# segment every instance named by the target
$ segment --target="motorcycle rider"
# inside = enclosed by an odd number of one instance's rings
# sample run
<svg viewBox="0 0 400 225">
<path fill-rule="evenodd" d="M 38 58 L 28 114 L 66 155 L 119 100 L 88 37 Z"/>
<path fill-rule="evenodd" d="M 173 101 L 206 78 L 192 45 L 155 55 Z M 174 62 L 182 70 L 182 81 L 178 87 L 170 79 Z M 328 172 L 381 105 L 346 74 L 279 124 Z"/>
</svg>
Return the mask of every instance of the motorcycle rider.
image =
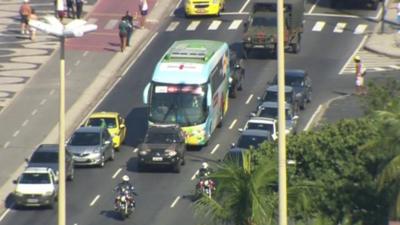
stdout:
<svg viewBox="0 0 400 225">
<path fill-rule="evenodd" d="M 201 178 L 205 178 L 209 176 L 212 172 L 212 171 L 211 167 L 210 169 L 208 164 L 207 162 L 203 162 L 200 169 L 199 168 L 198 176 L 201 180 Z"/>
<path fill-rule="evenodd" d="M 130 181 L 130 179 L 128 175 L 124 175 L 122 178 L 122 182 L 117 185 L 117 186 L 113 189 L 118 193 L 116 194 L 120 196 L 125 194 L 124 191 L 128 191 L 128 196 L 131 200 L 132 198 L 131 205 L 133 207 L 135 207 L 135 202 L 133 198 L 133 195 L 137 195 L 137 194 L 133 185 Z M 117 197 L 115 201 L 116 206 L 117 205 L 118 197 Z"/>
</svg>

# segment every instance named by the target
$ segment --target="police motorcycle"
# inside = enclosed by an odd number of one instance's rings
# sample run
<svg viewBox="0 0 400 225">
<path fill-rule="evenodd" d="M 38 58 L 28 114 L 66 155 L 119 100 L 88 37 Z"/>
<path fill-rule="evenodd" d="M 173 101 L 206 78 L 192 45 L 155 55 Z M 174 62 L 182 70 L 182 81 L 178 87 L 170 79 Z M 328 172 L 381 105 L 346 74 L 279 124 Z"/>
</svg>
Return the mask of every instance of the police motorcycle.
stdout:
<svg viewBox="0 0 400 225">
<path fill-rule="evenodd" d="M 133 189 L 134 188 L 124 187 L 124 186 L 116 189 L 115 206 L 115 211 L 120 214 L 121 218 L 124 219 L 128 218 L 130 215 L 135 209 L 135 205 L 136 203 L 134 197 L 136 194 Z"/>
</svg>

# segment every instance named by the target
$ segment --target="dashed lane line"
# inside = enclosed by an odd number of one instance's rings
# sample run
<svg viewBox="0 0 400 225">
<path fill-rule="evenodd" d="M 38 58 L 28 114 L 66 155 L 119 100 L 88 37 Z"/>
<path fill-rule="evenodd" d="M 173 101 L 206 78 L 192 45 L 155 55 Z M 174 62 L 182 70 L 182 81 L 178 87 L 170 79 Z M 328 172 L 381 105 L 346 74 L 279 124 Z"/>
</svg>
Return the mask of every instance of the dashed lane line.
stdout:
<svg viewBox="0 0 400 225">
<path fill-rule="evenodd" d="M 81 61 L 79 60 L 77 60 L 74 65 L 77 66 L 79 65 Z"/>
<path fill-rule="evenodd" d="M 245 104 L 249 104 L 253 97 L 253 94 L 251 94 L 246 101 Z"/>
<path fill-rule="evenodd" d="M 69 70 L 66 75 L 66 76 L 70 76 L 70 75 L 72 72 L 73 71 Z"/>
<path fill-rule="evenodd" d="M 237 30 L 240 25 L 242 22 L 242 20 L 233 20 L 233 21 L 228 28 L 228 30 Z"/>
<path fill-rule="evenodd" d="M 47 101 L 47 99 L 42 99 L 40 103 L 40 105 L 44 105 Z"/>
<path fill-rule="evenodd" d="M 84 53 L 82 55 L 83 57 L 87 56 L 88 52 L 89 51 L 84 51 Z"/>
<path fill-rule="evenodd" d="M 237 119 L 234 119 L 229 127 L 229 130 L 231 130 L 235 125 L 237 121 Z"/>
<path fill-rule="evenodd" d="M 119 168 L 114 174 L 112 177 L 112 179 L 115 179 L 122 170 L 122 168 Z"/>
<path fill-rule="evenodd" d="M 34 109 L 31 113 L 32 116 L 36 114 L 38 110 L 36 109 Z"/>
<path fill-rule="evenodd" d="M 304 129 L 302 130 L 307 131 L 311 126 L 311 125 L 313 122 L 316 116 L 318 115 L 322 108 L 322 105 L 319 105 L 317 109 L 313 114 L 310 119 L 307 123 Z"/>
<path fill-rule="evenodd" d="M 18 130 L 14 132 L 13 137 L 19 136 L 18 135 L 20 132 L 20 130 Z"/>
<path fill-rule="evenodd" d="M 317 21 L 319 22 L 316 22 L 312 29 L 312 31 L 321 31 L 324 27 L 326 23 L 322 21 Z"/>
<path fill-rule="evenodd" d="M 200 21 L 192 21 L 189 25 L 186 30 L 188 31 L 192 31 L 196 30 L 197 26 L 198 27 L 200 23 Z"/>
<path fill-rule="evenodd" d="M 222 21 L 218 20 L 213 20 L 211 24 L 209 25 L 208 30 L 217 30 L 220 25 L 221 25 Z"/>
<path fill-rule="evenodd" d="M 55 91 L 55 89 L 52 89 L 49 93 L 49 95 L 53 95 Z"/>
<path fill-rule="evenodd" d="M 8 141 L 4 144 L 3 148 L 7 148 L 10 144 L 10 141 Z"/>
<path fill-rule="evenodd" d="M 93 206 L 100 197 L 100 195 L 97 195 L 92 201 L 90 204 L 90 206 Z"/>
<path fill-rule="evenodd" d="M 337 23 L 333 31 L 335 33 L 343 33 L 344 30 L 346 26 L 346 23 Z"/>
<path fill-rule="evenodd" d="M 29 120 L 27 119 L 22 123 L 22 127 L 26 126 L 28 124 Z"/>
<path fill-rule="evenodd" d="M 219 147 L 221 145 L 218 144 L 212 149 L 211 154 L 214 154 Z"/>
<path fill-rule="evenodd" d="M 180 198 L 180 196 L 177 196 L 170 206 L 170 208 L 176 207 L 175 206 L 179 200 Z"/>
<path fill-rule="evenodd" d="M 194 174 L 191 178 L 191 180 L 194 180 L 198 174 L 199 172 L 199 170 L 196 170 L 196 172 Z"/>
<path fill-rule="evenodd" d="M 175 21 L 173 22 L 171 22 L 168 27 L 167 26 L 166 32 L 171 32 L 175 30 L 179 24 L 179 22 Z"/>
<path fill-rule="evenodd" d="M 3 220 L 10 211 L 10 209 L 7 209 L 0 217 L 0 222 Z"/>
<path fill-rule="evenodd" d="M 138 151 L 138 148 L 134 148 L 132 152 L 135 153 Z"/>
</svg>

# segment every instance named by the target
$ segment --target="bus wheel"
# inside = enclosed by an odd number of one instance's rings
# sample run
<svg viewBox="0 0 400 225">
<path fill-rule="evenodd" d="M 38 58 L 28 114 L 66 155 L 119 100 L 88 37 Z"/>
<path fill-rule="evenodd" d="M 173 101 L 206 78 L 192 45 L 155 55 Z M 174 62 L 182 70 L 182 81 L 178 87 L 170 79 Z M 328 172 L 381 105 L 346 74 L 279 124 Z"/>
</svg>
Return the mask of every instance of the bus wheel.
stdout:
<svg viewBox="0 0 400 225">
<path fill-rule="evenodd" d="M 217 126 L 219 128 L 221 128 L 223 124 L 223 120 L 222 122 L 223 118 L 221 117 L 219 122 Z"/>
</svg>

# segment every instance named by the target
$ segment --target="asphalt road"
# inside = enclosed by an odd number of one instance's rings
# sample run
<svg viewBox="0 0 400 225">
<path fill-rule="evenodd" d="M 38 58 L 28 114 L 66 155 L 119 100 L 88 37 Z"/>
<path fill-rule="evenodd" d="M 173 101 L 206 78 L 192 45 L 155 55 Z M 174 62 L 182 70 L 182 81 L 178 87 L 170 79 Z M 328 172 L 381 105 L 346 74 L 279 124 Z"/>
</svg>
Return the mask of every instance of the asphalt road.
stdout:
<svg viewBox="0 0 400 225">
<path fill-rule="evenodd" d="M 75 180 L 67 185 L 67 224 L 139 224 L 156 225 L 197 224 L 192 212 L 191 201 L 187 198 L 193 190 L 196 181 L 191 179 L 203 160 L 213 163 L 222 158 L 231 143 L 235 141 L 238 135 L 237 129 L 244 124 L 250 112 L 255 109 L 256 97 L 261 95 L 267 83 L 276 73 L 276 60 L 252 57 L 246 61 L 246 78 L 243 90 L 238 98 L 230 101 L 229 111 L 224 121 L 224 126 L 216 131 L 208 146 L 196 151 L 188 151 L 187 162 L 179 175 L 160 170 L 138 173 L 137 168 L 135 148 L 144 136 L 146 128 L 146 111 L 142 101 L 142 90 L 150 79 L 154 66 L 161 56 L 175 40 L 194 38 L 227 41 L 234 49 L 238 49 L 242 34 L 241 26 L 235 30 L 228 29 L 232 21 L 244 19 L 246 14 L 225 14 L 219 19 L 223 22 L 217 30 L 208 30 L 209 26 L 215 18 L 201 18 L 197 29 L 193 31 L 185 30 L 196 18 L 188 19 L 183 18 L 181 9 L 177 9 L 176 14 L 166 21 L 150 44 L 129 70 L 127 75 L 115 86 L 98 107 L 98 111 L 104 110 L 117 111 L 126 117 L 128 132 L 126 144 L 117 155 L 116 160 L 106 165 L 104 169 L 92 168 L 77 168 Z M 287 54 L 286 61 L 287 68 L 300 68 L 308 71 L 313 81 L 313 100 L 300 115 L 300 127 L 304 128 L 320 105 L 339 95 L 353 92 L 353 78 L 348 76 L 339 76 L 338 72 L 358 46 L 364 36 L 354 33 L 352 29 L 344 29 L 341 33 L 333 32 L 336 23 L 345 21 L 348 27 L 355 27 L 361 22 L 359 18 L 338 17 L 319 15 L 310 15 L 306 17 L 302 52 L 298 55 Z M 120 221 L 113 212 L 113 188 L 119 181 L 123 174 L 127 174 L 133 179 L 139 195 L 137 199 L 137 209 L 131 218 L 125 221 Z M 56 211 L 47 209 L 12 209 L 0 223 L 14 225 L 33 225 L 56 224 Z M 333 29 L 325 29 L 318 32 L 312 31 L 316 21 L 322 20 L 331 25 Z M 243 5 L 228 1 L 227 12 L 239 12 Z M 166 31 L 172 22 L 180 23 L 176 30 Z"/>
</svg>

